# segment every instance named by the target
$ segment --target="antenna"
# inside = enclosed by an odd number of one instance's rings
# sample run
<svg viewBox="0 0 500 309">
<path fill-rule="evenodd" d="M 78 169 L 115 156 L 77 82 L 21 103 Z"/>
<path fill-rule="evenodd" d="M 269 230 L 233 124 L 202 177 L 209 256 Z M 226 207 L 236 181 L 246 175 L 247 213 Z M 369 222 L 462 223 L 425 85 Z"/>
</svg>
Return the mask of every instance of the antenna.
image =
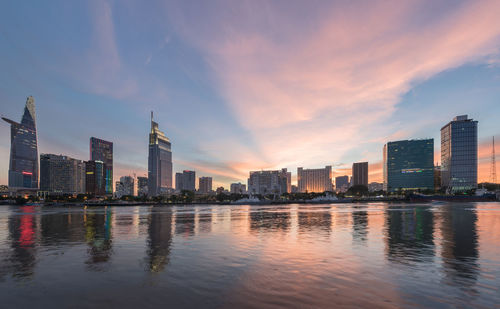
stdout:
<svg viewBox="0 0 500 309">
<path fill-rule="evenodd" d="M 151 122 L 153 122 L 153 111 L 151 111 Z"/>
<path fill-rule="evenodd" d="M 491 182 L 495 184 L 497 183 L 496 170 L 496 163 L 495 148 L 495 144 L 494 135 L 492 141 L 492 146 L 491 163 L 490 178 Z"/>
</svg>

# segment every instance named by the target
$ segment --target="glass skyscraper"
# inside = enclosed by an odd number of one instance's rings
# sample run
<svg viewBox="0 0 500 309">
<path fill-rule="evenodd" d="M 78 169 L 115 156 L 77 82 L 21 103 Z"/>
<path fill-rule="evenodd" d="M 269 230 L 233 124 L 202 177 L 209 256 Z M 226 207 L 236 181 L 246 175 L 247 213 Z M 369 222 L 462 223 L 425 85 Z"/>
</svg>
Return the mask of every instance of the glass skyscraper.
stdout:
<svg viewBox="0 0 500 309">
<path fill-rule="evenodd" d="M 91 136 L 90 141 L 90 153 L 91 157 L 90 160 L 95 161 L 102 161 L 104 164 L 103 170 L 104 176 L 104 189 L 106 195 L 111 195 L 113 192 L 113 143 L 111 142 L 100 139 Z"/>
<path fill-rule="evenodd" d="M 421 140 L 405 140 L 392 142 L 388 142 L 384 147 L 383 152 L 383 164 L 384 190 L 389 192 L 399 190 L 426 190 L 434 190 L 434 139 L 423 139 Z"/>
<path fill-rule="evenodd" d="M 447 189 L 448 192 L 462 192 L 477 188 L 477 166 L 478 162 L 477 143 L 477 126 L 478 122 L 468 118 L 466 114 L 455 118 L 441 129 L 441 186 Z"/>
<path fill-rule="evenodd" d="M 153 121 L 153 112 L 151 112 L 151 130 L 149 136 L 148 176 L 148 196 L 158 196 L 164 191 L 172 189 L 172 161 L 171 142 L 158 127 L 158 123 Z"/>
<path fill-rule="evenodd" d="M 39 172 L 37 142 L 36 119 L 34 98 L 30 95 L 27 99 L 22 119 L 20 123 L 14 121 L 6 118 L 1 118 L 11 125 L 11 146 L 9 172 L 8 184 L 10 193 L 15 193 L 21 191 L 30 191 L 38 189 L 38 178 Z"/>
</svg>

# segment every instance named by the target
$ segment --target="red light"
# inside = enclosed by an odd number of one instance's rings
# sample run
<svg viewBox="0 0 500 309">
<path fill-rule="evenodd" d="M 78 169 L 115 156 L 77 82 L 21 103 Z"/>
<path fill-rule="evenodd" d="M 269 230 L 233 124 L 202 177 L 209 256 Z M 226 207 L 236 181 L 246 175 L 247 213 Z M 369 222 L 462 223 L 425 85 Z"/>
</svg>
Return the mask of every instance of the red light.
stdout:
<svg viewBox="0 0 500 309">
<path fill-rule="evenodd" d="M 22 174 L 25 175 L 32 175 L 32 173 L 31 172 L 27 172 L 23 171 Z"/>
</svg>

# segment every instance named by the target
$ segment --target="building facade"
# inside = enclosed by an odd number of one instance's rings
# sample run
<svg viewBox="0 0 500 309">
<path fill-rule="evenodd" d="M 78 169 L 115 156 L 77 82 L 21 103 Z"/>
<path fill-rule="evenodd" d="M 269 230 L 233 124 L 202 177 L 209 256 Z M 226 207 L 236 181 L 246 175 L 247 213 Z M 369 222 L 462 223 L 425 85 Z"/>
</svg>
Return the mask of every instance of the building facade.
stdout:
<svg viewBox="0 0 500 309">
<path fill-rule="evenodd" d="M 391 192 L 401 190 L 434 190 L 434 139 L 423 139 L 421 140 L 405 140 L 392 142 L 388 142 L 384 147 L 383 152 L 383 163 L 384 191 Z"/>
<path fill-rule="evenodd" d="M 122 176 L 119 181 L 116 182 L 115 194 L 117 198 L 120 198 L 124 196 L 135 196 L 135 182 L 133 177 L 129 176 Z"/>
<path fill-rule="evenodd" d="M 231 183 L 230 188 L 230 193 L 239 194 L 246 194 L 246 185 L 239 182 L 240 183 Z"/>
<path fill-rule="evenodd" d="M 85 163 L 80 160 L 74 159 L 67 156 L 51 154 L 40 154 L 40 190 L 52 194 L 72 194 L 72 195 L 85 193 Z"/>
<path fill-rule="evenodd" d="M 33 192 L 38 189 L 38 181 L 39 173 L 38 156 L 37 141 L 36 118 L 34 98 L 29 96 L 26 102 L 23 115 L 20 123 L 2 117 L 2 119 L 11 125 L 11 143 L 9 169 L 8 180 L 9 192 L 14 195 L 24 191 Z"/>
<path fill-rule="evenodd" d="M 148 194 L 148 178 L 139 176 L 137 179 L 138 196 L 144 196 Z"/>
<path fill-rule="evenodd" d="M 290 178 L 286 168 L 281 170 L 267 171 L 252 171 L 249 173 L 248 186 L 248 194 L 259 194 L 263 195 L 272 194 L 280 194 L 287 193 L 289 186 L 291 192 L 291 185 L 287 184 Z"/>
<path fill-rule="evenodd" d="M 449 192 L 463 192 L 477 188 L 478 166 L 478 159 L 477 128 L 478 122 L 468 118 L 466 114 L 455 118 L 441 129 L 441 186 L 445 188 Z"/>
<path fill-rule="evenodd" d="M 297 174 L 298 188 L 299 192 L 317 192 L 321 193 L 327 191 L 332 191 L 332 166 L 326 166 L 325 168 L 313 169 L 304 169 L 300 166 L 297 170 Z"/>
<path fill-rule="evenodd" d="M 356 163 L 353 163 L 352 168 L 352 186 L 362 185 L 366 187 L 368 187 L 368 162 L 360 162 Z"/>
<path fill-rule="evenodd" d="M 91 136 L 90 141 L 90 161 L 102 161 L 104 164 L 105 194 L 110 195 L 113 193 L 113 143 L 111 142 L 100 139 Z"/>
<path fill-rule="evenodd" d="M 200 193 L 205 194 L 212 192 L 212 177 L 200 177 L 199 179 L 199 183 L 198 190 Z"/>
<path fill-rule="evenodd" d="M 149 135 L 149 145 L 148 168 L 148 188 L 149 196 L 157 196 L 166 191 L 172 188 L 172 161 L 171 142 L 158 127 L 158 123 L 153 121 L 153 112 L 151 112 L 151 131 Z"/>
<path fill-rule="evenodd" d="M 196 175 L 195 171 L 185 170 L 184 170 L 182 174 L 182 180 L 183 186 L 182 184 L 183 190 L 195 191 L 196 179 Z"/>
<path fill-rule="evenodd" d="M 105 185 L 105 164 L 101 161 L 96 161 L 91 160 L 86 162 L 85 163 L 85 188 L 86 194 L 97 196 L 103 196 L 106 194 Z"/>
<path fill-rule="evenodd" d="M 339 176 L 335 177 L 335 188 L 337 192 L 346 192 L 349 188 L 350 184 L 349 180 L 349 176 L 345 175 L 343 176 Z"/>
</svg>

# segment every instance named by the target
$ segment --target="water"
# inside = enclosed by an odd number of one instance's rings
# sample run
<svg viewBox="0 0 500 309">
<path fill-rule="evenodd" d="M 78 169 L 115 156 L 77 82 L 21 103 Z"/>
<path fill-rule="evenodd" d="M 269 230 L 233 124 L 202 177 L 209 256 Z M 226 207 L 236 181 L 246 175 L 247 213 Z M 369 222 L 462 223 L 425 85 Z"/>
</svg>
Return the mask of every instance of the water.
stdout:
<svg viewBox="0 0 500 309">
<path fill-rule="evenodd" d="M 95 308 L 122 307 L 126 308 L 177 307 L 228 308 L 307 307 L 361 307 L 380 308 L 403 307 L 435 307 L 444 308 L 467 307 L 500 308 L 500 203 L 434 204 L 381 204 L 254 206 L 217 206 L 54 208 L 29 206 L 0 206 L 0 296 L 2 308 L 48 307 Z"/>
</svg>

